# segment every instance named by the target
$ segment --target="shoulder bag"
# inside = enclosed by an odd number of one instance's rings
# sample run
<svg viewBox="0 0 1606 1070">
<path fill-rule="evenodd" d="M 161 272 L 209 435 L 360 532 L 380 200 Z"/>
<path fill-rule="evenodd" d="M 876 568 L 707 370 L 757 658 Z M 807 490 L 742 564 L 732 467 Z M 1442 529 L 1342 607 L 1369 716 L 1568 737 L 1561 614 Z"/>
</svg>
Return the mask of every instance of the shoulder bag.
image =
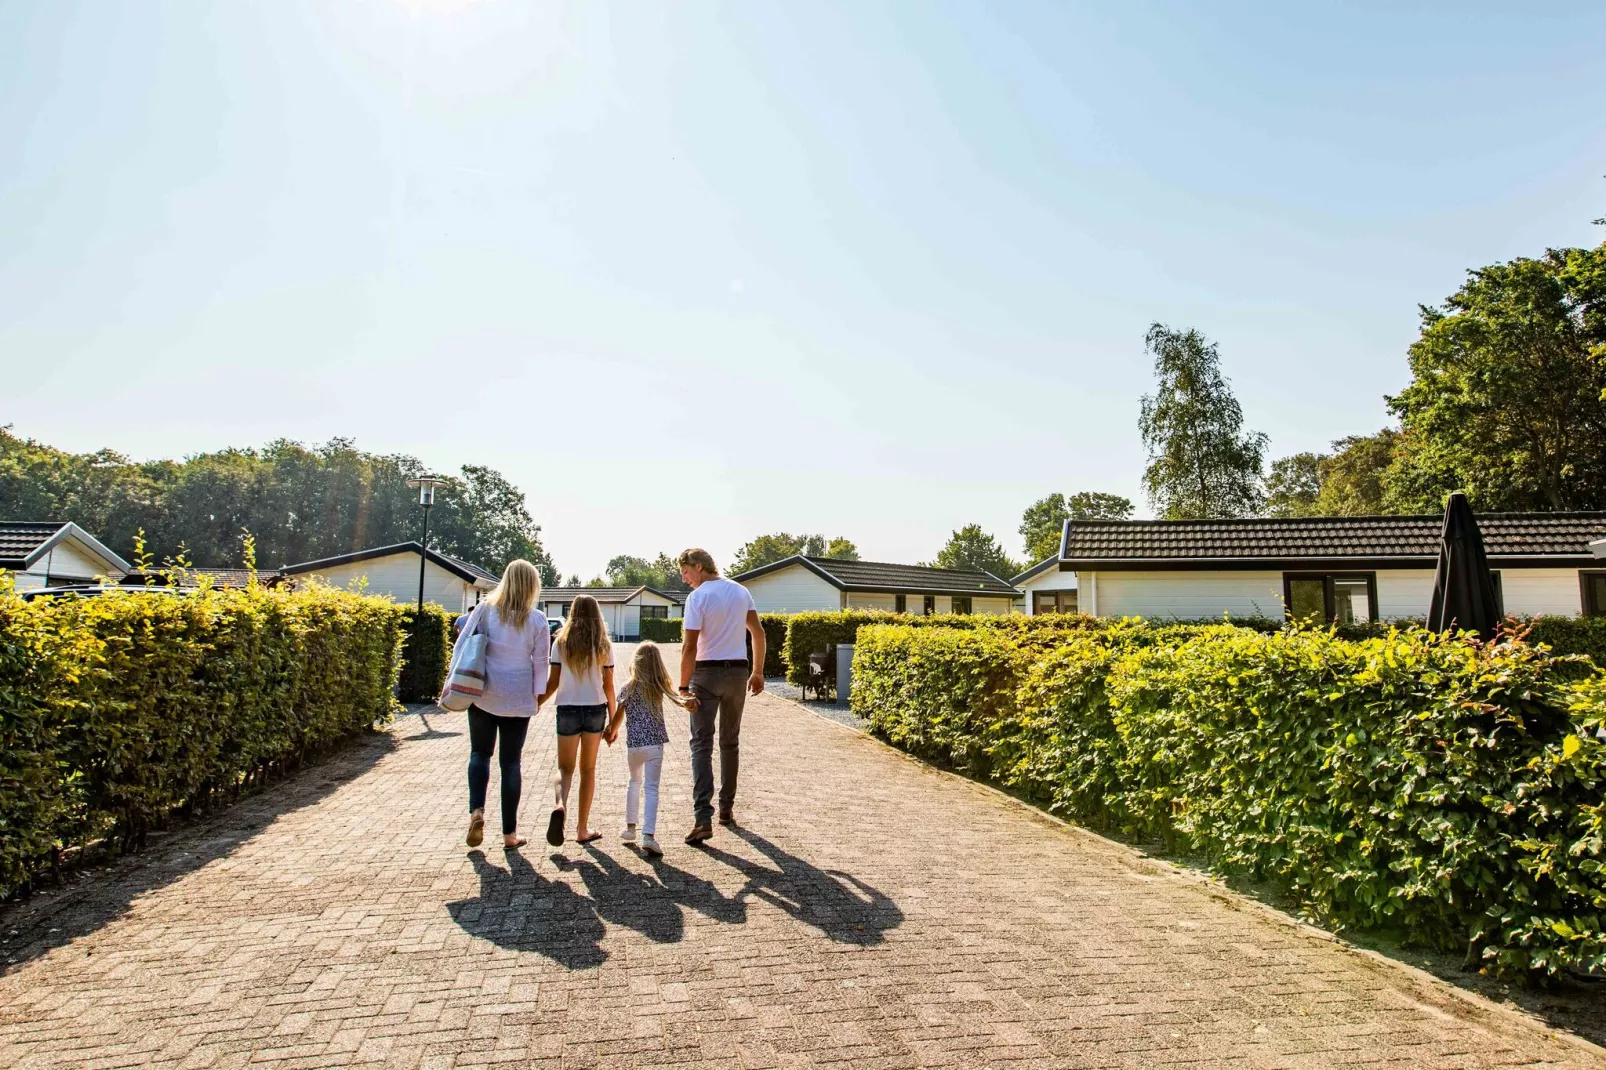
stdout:
<svg viewBox="0 0 1606 1070">
<path fill-rule="evenodd" d="M 463 638 L 461 648 L 454 657 L 439 703 L 445 709 L 455 712 L 465 711 L 484 693 L 486 682 L 485 664 L 488 639 L 484 629 L 485 612 L 482 611 L 473 624 L 470 633 Z"/>
</svg>

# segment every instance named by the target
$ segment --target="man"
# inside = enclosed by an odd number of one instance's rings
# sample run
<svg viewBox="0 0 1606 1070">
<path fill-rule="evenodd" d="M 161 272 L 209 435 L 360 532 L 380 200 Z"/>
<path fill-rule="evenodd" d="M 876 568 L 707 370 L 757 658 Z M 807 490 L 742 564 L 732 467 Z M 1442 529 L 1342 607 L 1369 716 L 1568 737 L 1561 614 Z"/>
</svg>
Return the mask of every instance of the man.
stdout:
<svg viewBox="0 0 1606 1070">
<path fill-rule="evenodd" d="M 679 554 L 678 563 L 683 580 L 692 588 L 685 607 L 679 689 L 691 717 L 691 753 L 693 777 L 694 826 L 684 842 L 698 845 L 712 837 L 713 797 L 712 751 L 717 720 L 721 759 L 719 823 L 734 825 L 733 807 L 738 773 L 740 724 L 747 694 L 759 695 L 764 686 L 765 635 L 752 597 L 745 587 L 721 577 L 709 552 L 694 547 Z M 751 636 L 753 662 L 747 662 L 746 636 Z"/>
</svg>

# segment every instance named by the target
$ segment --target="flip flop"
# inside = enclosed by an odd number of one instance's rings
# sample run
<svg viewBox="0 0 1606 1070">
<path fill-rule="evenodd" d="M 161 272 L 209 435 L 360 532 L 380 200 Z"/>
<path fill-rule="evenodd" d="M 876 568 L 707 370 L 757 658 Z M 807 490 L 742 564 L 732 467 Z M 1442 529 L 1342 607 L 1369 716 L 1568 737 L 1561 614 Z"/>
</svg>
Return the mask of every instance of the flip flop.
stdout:
<svg viewBox="0 0 1606 1070">
<path fill-rule="evenodd" d="M 476 816 L 471 816 L 471 822 L 466 837 L 467 846 L 472 848 L 480 845 L 483 839 L 484 816 L 481 814 Z"/>
<path fill-rule="evenodd" d="M 553 846 L 561 846 L 564 841 L 564 830 L 565 812 L 561 807 L 552 811 L 547 832 L 547 842 Z"/>
<path fill-rule="evenodd" d="M 519 837 L 515 843 L 511 844 L 503 843 L 504 850 L 516 850 L 528 843 L 527 838 Z"/>
<path fill-rule="evenodd" d="M 588 836 L 576 839 L 576 843 L 580 845 L 586 845 L 597 841 L 603 838 L 602 832 L 594 832 Z"/>
</svg>

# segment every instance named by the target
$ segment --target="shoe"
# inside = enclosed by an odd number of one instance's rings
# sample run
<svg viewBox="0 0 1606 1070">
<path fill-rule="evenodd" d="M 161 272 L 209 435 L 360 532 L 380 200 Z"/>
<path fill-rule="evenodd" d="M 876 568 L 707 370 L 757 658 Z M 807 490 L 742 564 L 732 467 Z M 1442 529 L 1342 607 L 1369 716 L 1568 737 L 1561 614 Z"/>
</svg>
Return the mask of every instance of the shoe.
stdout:
<svg viewBox="0 0 1606 1070">
<path fill-rule="evenodd" d="M 712 838 L 712 828 L 706 824 L 697 824 L 686 836 L 684 842 L 690 845 L 698 845 Z"/>
<path fill-rule="evenodd" d="M 641 849 L 644 854 L 653 858 L 659 858 L 663 857 L 664 852 L 653 835 L 648 834 L 643 836 L 641 843 Z"/>
<path fill-rule="evenodd" d="M 724 826 L 734 826 L 736 823 L 732 806 L 725 806 L 720 808 L 718 815 L 718 823 Z"/>
<path fill-rule="evenodd" d="M 564 841 L 564 831 L 565 811 L 560 807 L 551 812 L 547 834 L 547 842 L 553 846 L 561 846 Z"/>
<path fill-rule="evenodd" d="M 622 842 L 629 843 L 635 842 L 637 838 L 636 826 L 632 825 L 627 825 L 621 832 L 619 837 Z"/>
<path fill-rule="evenodd" d="M 475 811 L 472 815 L 466 838 L 467 847 L 478 847 L 483 840 L 484 816 L 482 811 Z"/>
</svg>

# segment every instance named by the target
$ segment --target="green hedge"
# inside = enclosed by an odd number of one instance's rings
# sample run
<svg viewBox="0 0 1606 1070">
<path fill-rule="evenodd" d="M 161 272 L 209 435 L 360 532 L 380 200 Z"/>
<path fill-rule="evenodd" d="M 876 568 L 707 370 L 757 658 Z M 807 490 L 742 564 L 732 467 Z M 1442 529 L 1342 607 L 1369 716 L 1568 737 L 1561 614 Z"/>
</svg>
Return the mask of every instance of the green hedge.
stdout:
<svg viewBox="0 0 1606 1070">
<path fill-rule="evenodd" d="M 1362 641 L 1305 629 L 1268 634 L 1230 626 L 1167 629 L 1131 625 L 1069 634 L 1047 650 L 1023 632 L 873 626 L 858 635 L 853 705 L 879 735 L 912 752 L 1001 783 L 1070 817 L 1194 851 L 1218 870 L 1271 882 L 1295 898 L 1310 917 L 1333 926 L 1396 930 L 1414 942 L 1464 949 L 1493 973 L 1519 975 L 1606 967 L 1606 747 L 1596 735 L 1606 723 L 1606 679 L 1580 659 L 1554 656 L 1523 640 L 1481 645 L 1409 628 Z"/>
<path fill-rule="evenodd" d="M 404 611 L 388 601 L 320 588 L 291 593 L 253 589 L 212 590 L 178 597 L 142 591 L 25 603 L 8 590 L 0 590 L 0 895 L 9 894 L 69 847 L 104 838 L 125 849 L 142 846 L 147 832 L 176 810 L 210 805 L 392 715 L 399 666 Z"/>
<path fill-rule="evenodd" d="M 444 687 L 454 638 L 451 627 L 457 614 L 450 614 L 436 604 L 426 604 L 421 614 L 414 606 L 403 610 L 403 641 L 398 697 L 404 703 L 435 702 Z"/>
<path fill-rule="evenodd" d="M 680 643 L 683 639 L 683 620 L 679 618 L 664 618 L 642 617 L 640 624 L 641 639 L 658 643 Z"/>
<path fill-rule="evenodd" d="M 1556 654 L 1580 654 L 1589 656 L 1598 667 L 1606 668 L 1606 617 L 1540 616 L 1512 622 L 1513 626 L 1532 642 L 1547 644 Z"/>
</svg>

